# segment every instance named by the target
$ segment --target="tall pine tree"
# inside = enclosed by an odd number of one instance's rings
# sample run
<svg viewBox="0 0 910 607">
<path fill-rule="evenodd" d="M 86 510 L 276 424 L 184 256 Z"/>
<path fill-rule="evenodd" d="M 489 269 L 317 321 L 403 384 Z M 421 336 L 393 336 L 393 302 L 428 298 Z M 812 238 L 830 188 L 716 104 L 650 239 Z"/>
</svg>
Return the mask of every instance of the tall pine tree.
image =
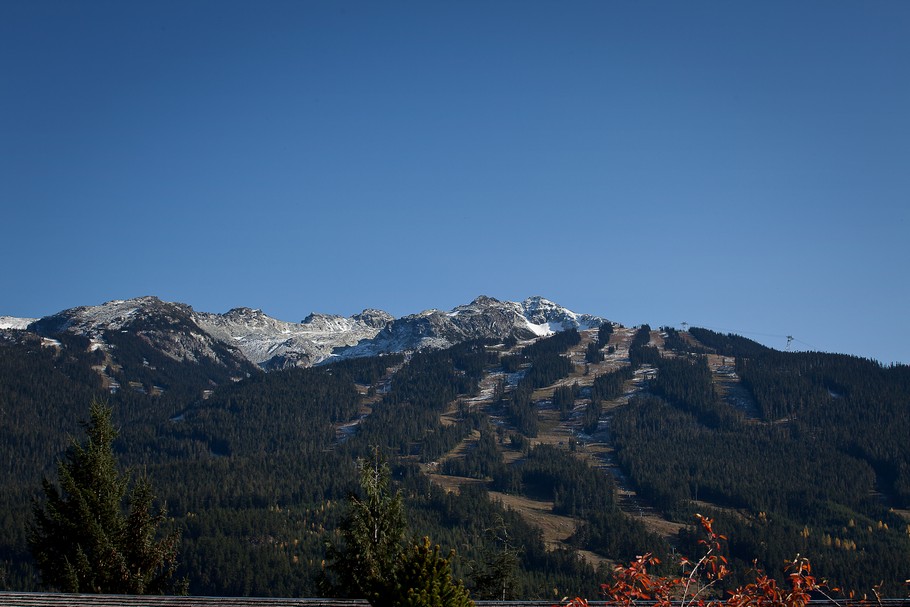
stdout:
<svg viewBox="0 0 910 607">
<path fill-rule="evenodd" d="M 406 550 L 403 543 L 406 527 L 401 492 L 392 492 L 390 467 L 380 456 L 379 449 L 375 447 L 373 462 L 361 462 L 361 495 L 350 495 L 348 512 L 340 524 L 342 543 L 327 545 L 328 564 L 326 573 L 329 592 L 341 596 L 367 599 L 375 607 L 469 607 L 473 605 L 463 584 L 453 577 L 449 560 L 440 555 L 438 546 L 432 547 L 428 538 Z"/>
<path fill-rule="evenodd" d="M 46 505 L 34 504 L 28 540 L 45 586 L 65 592 L 82 593 L 143 594 L 186 593 L 186 582 L 173 583 L 176 568 L 179 533 L 175 531 L 160 540 L 156 539 L 158 528 L 165 519 L 164 511 L 153 512 L 155 497 L 149 480 L 143 476 L 130 488 L 130 474 L 119 472 L 113 448 L 117 433 L 111 421 L 112 408 L 95 400 L 90 406 L 90 420 L 83 423 L 87 437 L 84 443 L 74 442 L 58 466 L 59 487 L 45 479 L 43 485 Z"/>
<path fill-rule="evenodd" d="M 403 542 L 406 530 L 402 498 L 400 492 L 393 493 L 390 486 L 391 474 L 389 466 L 380 456 L 378 448 L 374 452 L 374 461 L 369 463 L 361 461 L 361 473 L 360 480 L 362 495 L 350 495 L 348 513 L 340 524 L 342 543 L 327 546 L 328 568 L 335 578 L 329 582 L 333 593 L 340 596 L 355 598 L 366 598 L 372 601 L 382 594 L 386 583 L 395 569 L 403 549 Z"/>
</svg>

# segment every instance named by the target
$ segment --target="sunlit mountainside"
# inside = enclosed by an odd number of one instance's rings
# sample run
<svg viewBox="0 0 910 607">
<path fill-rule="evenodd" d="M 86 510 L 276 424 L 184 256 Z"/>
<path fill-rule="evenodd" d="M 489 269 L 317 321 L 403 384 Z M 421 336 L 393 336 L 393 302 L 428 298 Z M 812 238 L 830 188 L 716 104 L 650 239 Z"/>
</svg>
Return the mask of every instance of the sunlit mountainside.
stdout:
<svg viewBox="0 0 910 607">
<path fill-rule="evenodd" d="M 695 553 L 694 513 L 716 517 L 715 527 L 730 538 L 726 556 L 746 572 L 754 558 L 771 573 L 797 553 L 810 556 L 817 572 L 839 585 L 865 591 L 883 579 L 885 595 L 900 595 L 910 557 L 910 369 L 840 354 L 777 351 L 742 337 L 701 329 L 624 327 L 599 317 L 573 312 L 538 296 L 514 303 L 483 297 L 449 311 L 431 310 L 399 318 L 371 308 L 351 317 L 312 313 L 299 323 L 282 321 L 245 307 L 218 314 L 194 311 L 189 305 L 147 297 L 69 309 L 41 319 L 0 318 L 0 454 L 1 503 L 0 584 L 10 589 L 33 590 L 37 583 L 25 540 L 31 500 L 79 429 L 92 398 L 104 397 L 113 405 L 121 463 L 146 472 L 167 504 L 171 525 L 182 529 L 181 572 L 189 578 L 191 595 L 316 596 L 326 540 L 334 537 L 344 498 L 356 487 L 356 462 L 378 447 L 393 463 L 393 481 L 404 494 L 410 530 L 459 551 L 455 569 L 471 588 L 477 564 L 507 544 L 518 549 L 514 593 L 517 597 L 595 596 L 609 566 L 647 551 Z"/>
</svg>

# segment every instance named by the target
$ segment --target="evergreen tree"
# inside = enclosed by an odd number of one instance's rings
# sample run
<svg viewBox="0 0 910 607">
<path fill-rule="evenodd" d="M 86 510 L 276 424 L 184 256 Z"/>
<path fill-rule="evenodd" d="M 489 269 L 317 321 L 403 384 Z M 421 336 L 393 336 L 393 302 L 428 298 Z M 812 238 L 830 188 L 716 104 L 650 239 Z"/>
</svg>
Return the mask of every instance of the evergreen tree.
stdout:
<svg viewBox="0 0 910 607">
<path fill-rule="evenodd" d="M 453 578 L 449 560 L 440 556 L 438 546 L 431 548 L 429 538 L 405 551 L 403 542 L 406 529 L 401 492 L 391 492 L 389 465 L 379 457 L 379 448 L 375 448 L 372 463 L 361 462 L 361 484 L 362 496 L 350 495 L 348 512 L 340 524 L 342 544 L 327 546 L 328 572 L 334 574 L 335 580 L 327 580 L 336 595 L 367 599 L 376 607 L 466 607 L 473 604 L 462 584 Z"/>
<path fill-rule="evenodd" d="M 586 348 L 585 361 L 588 363 L 595 364 L 603 361 L 605 357 L 600 343 L 591 341 Z"/>
<path fill-rule="evenodd" d="M 613 323 L 607 322 L 603 322 L 599 328 L 598 335 L 598 345 L 602 348 L 609 345 L 610 338 L 614 331 Z"/>
<path fill-rule="evenodd" d="M 431 547 L 430 538 L 424 537 L 422 542 L 401 554 L 394 576 L 384 592 L 370 602 L 375 607 L 470 607 L 474 605 L 462 583 L 453 577 L 449 560 L 455 555 L 453 550 L 447 558 L 441 557 L 439 545 Z"/>
<path fill-rule="evenodd" d="M 74 441 L 63 460 L 58 463 L 59 488 L 45 478 L 43 482 L 46 504 L 42 507 L 37 501 L 33 507 L 33 520 L 29 528 L 28 541 L 45 585 L 65 592 L 80 593 L 159 594 L 170 592 L 185 592 L 186 582 L 172 583 L 180 535 L 175 531 L 160 541 L 155 539 L 158 528 L 165 518 L 165 512 L 151 513 L 155 498 L 150 482 L 144 476 L 129 490 L 130 474 L 118 472 L 113 446 L 117 433 L 111 422 L 111 407 L 94 400 L 90 408 L 90 421 L 82 423 L 88 438 L 82 445 Z M 128 513 L 124 513 L 124 497 L 128 503 Z"/>
<path fill-rule="evenodd" d="M 513 544 L 504 520 L 501 515 L 497 515 L 495 525 L 485 530 L 487 540 L 482 551 L 480 562 L 473 565 L 474 571 L 472 576 L 474 596 L 480 599 L 507 601 L 515 599 L 519 558 L 519 551 Z"/>
<path fill-rule="evenodd" d="M 403 504 L 400 492 L 392 493 L 390 487 L 390 470 L 388 464 L 380 458 L 379 451 L 376 447 L 373 462 L 369 464 L 362 462 L 360 480 L 363 496 L 353 495 L 349 496 L 349 511 L 340 524 L 342 544 L 327 546 L 328 568 L 338 578 L 329 582 L 335 594 L 356 598 L 366 598 L 372 601 L 382 594 L 384 585 L 391 576 L 397 565 L 403 549 L 403 542 L 406 526 L 403 510 Z"/>
</svg>

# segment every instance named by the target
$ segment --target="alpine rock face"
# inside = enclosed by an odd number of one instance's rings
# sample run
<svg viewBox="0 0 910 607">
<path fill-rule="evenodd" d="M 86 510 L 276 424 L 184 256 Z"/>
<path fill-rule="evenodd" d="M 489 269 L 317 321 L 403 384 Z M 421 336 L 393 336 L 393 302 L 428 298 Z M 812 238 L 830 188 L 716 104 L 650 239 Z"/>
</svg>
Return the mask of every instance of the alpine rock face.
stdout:
<svg viewBox="0 0 910 607">
<path fill-rule="evenodd" d="M 330 358 L 335 350 L 371 340 L 384 328 L 393 321 L 393 317 L 387 313 L 375 310 L 366 310 L 360 314 L 349 317 L 312 313 L 299 323 L 288 322 L 275 319 L 258 310 L 247 308 L 235 308 L 224 314 L 198 313 L 198 323 L 212 335 L 236 347 L 252 362 L 267 370 L 296 366 L 309 366 Z"/>
<path fill-rule="evenodd" d="M 265 370 L 312 365 L 339 359 L 408 351 L 444 348 L 467 340 L 516 338 L 526 340 L 573 328 L 584 330 L 600 327 L 604 319 L 586 314 L 577 314 L 541 297 L 532 297 L 520 302 L 500 301 L 485 295 L 447 312 L 434 309 L 396 319 L 386 312 L 370 309 L 349 317 L 312 313 L 299 323 L 277 320 L 258 310 L 240 307 L 221 314 L 194 311 L 190 305 L 162 301 L 155 296 L 111 301 L 100 305 L 72 308 L 41 319 L 3 319 L 4 328 L 26 330 L 49 338 L 63 333 L 87 337 L 91 349 L 104 349 L 116 356 L 116 348 L 111 347 L 111 334 L 128 334 L 175 360 L 212 363 L 238 369 L 251 363 Z"/>
<path fill-rule="evenodd" d="M 445 348 L 464 341 L 475 339 L 504 339 L 510 337 L 526 340 L 570 329 L 590 329 L 599 327 L 605 319 L 585 314 L 577 314 L 539 296 L 531 297 L 520 303 L 497 300 L 486 296 L 480 296 L 469 304 L 457 307 L 449 312 L 430 310 L 417 314 L 403 317 L 391 323 L 372 340 L 336 353 L 341 356 L 364 356 L 427 348 Z"/>
<path fill-rule="evenodd" d="M 50 338 L 63 333 L 88 338 L 90 350 L 104 350 L 116 358 L 116 349 L 123 346 L 121 333 L 143 348 L 151 348 L 178 362 L 210 364 L 242 372 L 250 363 L 240 350 L 211 334 L 197 322 L 197 316 L 189 305 L 162 301 L 153 295 L 127 300 L 115 300 L 96 306 L 83 306 L 70 309 L 40 319 L 28 325 L 28 330 Z M 114 346 L 115 341 L 121 345 Z"/>
</svg>

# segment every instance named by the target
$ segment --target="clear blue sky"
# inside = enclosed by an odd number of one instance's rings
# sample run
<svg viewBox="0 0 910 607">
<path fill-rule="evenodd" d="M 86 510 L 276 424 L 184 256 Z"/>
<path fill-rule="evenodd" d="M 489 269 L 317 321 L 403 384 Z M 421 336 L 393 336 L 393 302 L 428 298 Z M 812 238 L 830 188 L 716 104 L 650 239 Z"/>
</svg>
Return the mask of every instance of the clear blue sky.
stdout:
<svg viewBox="0 0 910 607">
<path fill-rule="evenodd" d="M 0 315 L 41 316 L 69 307 L 150 294 L 212 312 L 250 305 L 284 320 L 301 320 L 311 310 L 348 315 L 373 306 L 399 316 L 431 307 L 449 309 L 482 294 L 515 301 L 537 293 L 577 311 L 598 314 L 628 325 L 698 325 L 733 331 L 783 349 L 788 334 L 798 338 L 794 346 L 910 363 L 910 224 L 910 1 L 700 2 L 404 2 L 167 0 L 152 2 L 6 0 L 0 6 L 0 249 L 3 276 Z"/>
</svg>

